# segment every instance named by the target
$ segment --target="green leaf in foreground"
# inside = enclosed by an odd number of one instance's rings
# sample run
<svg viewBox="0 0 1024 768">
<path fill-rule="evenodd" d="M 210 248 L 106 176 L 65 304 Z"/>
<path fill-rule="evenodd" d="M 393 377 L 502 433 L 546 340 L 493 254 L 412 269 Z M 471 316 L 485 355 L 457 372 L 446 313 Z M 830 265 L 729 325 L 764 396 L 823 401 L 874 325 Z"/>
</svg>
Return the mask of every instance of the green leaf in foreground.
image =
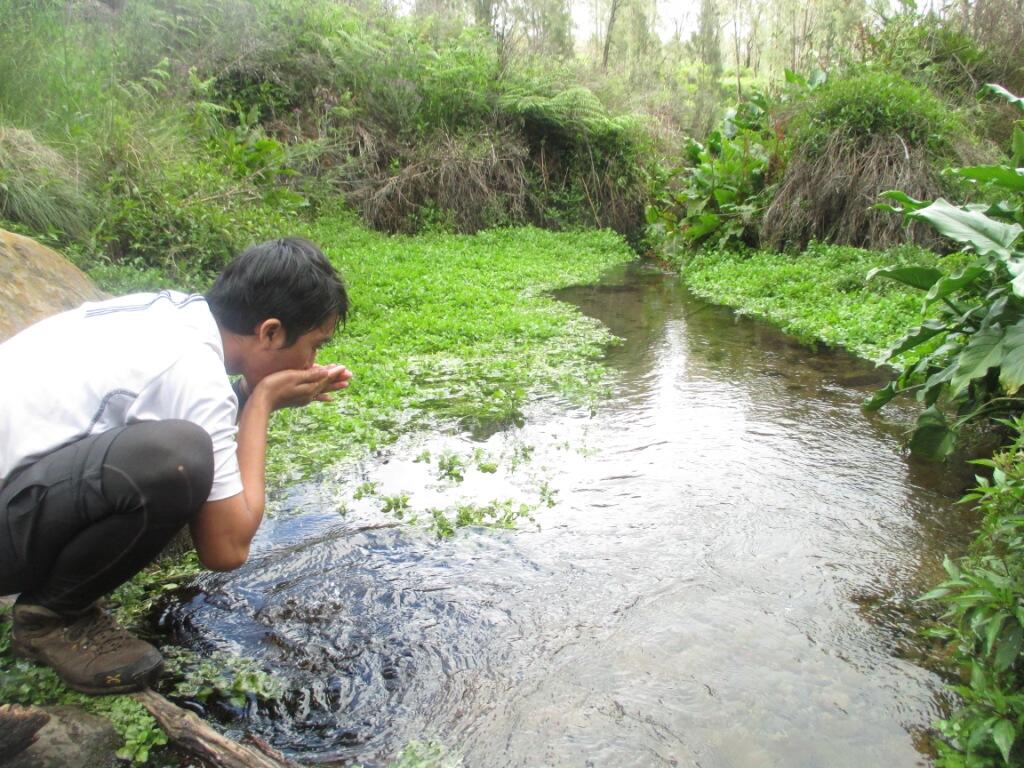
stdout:
<svg viewBox="0 0 1024 768">
<path fill-rule="evenodd" d="M 1003 355 L 1000 373 L 1000 383 L 1008 395 L 1015 395 L 1024 384 L 1024 324 L 1019 323 L 1006 330 L 1003 340 Z"/>
<path fill-rule="evenodd" d="M 931 406 L 922 413 L 919 417 L 910 443 L 910 447 L 913 453 L 933 459 L 942 459 L 949 455 L 955 446 L 956 438 L 956 433 L 951 429 L 943 415 L 935 406 Z"/>
<path fill-rule="evenodd" d="M 950 385 L 953 396 L 957 395 L 972 381 L 985 375 L 989 368 L 1000 366 L 1002 359 L 1004 330 L 997 328 L 987 328 L 972 335 L 969 342 L 959 356 L 957 366 Z"/>
<path fill-rule="evenodd" d="M 1006 720 L 1001 720 L 992 728 L 992 733 L 993 739 L 998 747 L 1005 761 L 1009 763 L 1011 749 L 1016 738 L 1016 731 L 1013 723 Z"/>
<path fill-rule="evenodd" d="M 990 83 L 985 85 L 985 89 L 992 93 L 1002 97 L 1010 103 L 1015 105 L 1024 111 L 1024 97 L 1019 97 L 998 84 Z"/>
<path fill-rule="evenodd" d="M 912 329 L 892 347 L 885 354 L 886 359 L 892 358 L 933 338 L 947 330 L 946 325 L 940 321 L 934 320 L 927 320 L 919 326 Z M 892 398 L 888 397 L 885 402 Z"/>
<path fill-rule="evenodd" d="M 895 266 L 874 268 L 868 272 L 866 278 L 869 282 L 876 277 L 884 277 L 921 290 L 928 290 L 945 276 L 938 268 L 922 266 Z"/>
<path fill-rule="evenodd" d="M 1011 254 L 1010 247 L 1023 230 L 1019 224 L 1006 224 L 992 219 L 980 212 L 967 210 L 952 205 L 943 198 L 939 198 L 927 207 L 907 214 L 912 218 L 930 222 L 940 234 L 957 242 L 969 245 L 980 255 L 995 254 L 1008 259 Z"/>
<path fill-rule="evenodd" d="M 991 183 L 999 187 L 1013 191 L 1024 191 L 1024 174 L 1020 170 L 1002 166 L 985 165 L 985 166 L 964 167 L 951 171 L 957 175 L 971 180 Z"/>
</svg>

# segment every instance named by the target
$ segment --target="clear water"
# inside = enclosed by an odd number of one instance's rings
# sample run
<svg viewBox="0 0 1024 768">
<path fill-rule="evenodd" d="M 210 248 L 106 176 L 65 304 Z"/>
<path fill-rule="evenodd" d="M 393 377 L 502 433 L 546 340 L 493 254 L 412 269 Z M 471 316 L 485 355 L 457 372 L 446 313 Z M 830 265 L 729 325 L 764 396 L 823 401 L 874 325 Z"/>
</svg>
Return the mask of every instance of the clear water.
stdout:
<svg viewBox="0 0 1024 768">
<path fill-rule="evenodd" d="M 291 756 L 308 763 L 385 765 L 410 741 L 435 739 L 470 766 L 888 767 L 926 765 L 921 734 L 942 711 L 941 681 L 913 661 L 918 655 L 912 599 L 939 579 L 942 555 L 963 550 L 972 522 L 952 503 L 967 482 L 962 474 L 908 460 L 899 441 L 911 412 L 867 417 L 858 404 L 886 376 L 845 354 L 813 354 L 775 331 L 689 297 L 674 276 L 634 265 L 593 286 L 559 294 L 609 325 L 624 341 L 607 353 L 613 390 L 594 413 L 551 398 L 530 403 L 525 427 L 496 430 L 486 437 L 460 433 L 410 436 L 374 460 L 346 467 L 281 494 L 258 537 L 250 564 L 234 574 L 209 574 L 192 600 L 174 605 L 163 619 L 179 641 L 198 649 L 225 648 L 257 658 L 286 680 L 289 694 L 277 706 L 249 708 L 233 727 L 253 729 Z M 513 531 L 471 527 L 444 541 L 383 511 L 381 497 L 405 492 L 414 513 L 464 502 L 512 499 L 538 508 Z M 462 483 L 438 476 L 437 457 L 448 450 L 468 464 Z M 499 463 L 493 475 L 474 467 L 474 449 Z M 356 487 L 376 482 L 378 494 L 353 499 Z M 433 461 L 414 460 L 427 449 Z"/>
</svg>

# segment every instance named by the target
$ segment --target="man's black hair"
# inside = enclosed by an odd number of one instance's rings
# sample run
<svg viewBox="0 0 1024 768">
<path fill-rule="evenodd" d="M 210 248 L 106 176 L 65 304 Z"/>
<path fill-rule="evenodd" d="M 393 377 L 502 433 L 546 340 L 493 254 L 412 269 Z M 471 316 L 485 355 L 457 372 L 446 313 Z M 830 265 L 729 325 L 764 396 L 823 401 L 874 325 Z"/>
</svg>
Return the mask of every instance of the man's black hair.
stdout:
<svg viewBox="0 0 1024 768">
<path fill-rule="evenodd" d="M 269 318 L 278 318 L 283 326 L 287 345 L 291 345 L 300 336 L 320 326 L 332 315 L 337 314 L 338 322 L 343 324 L 348 314 L 348 297 L 343 280 L 318 247 L 309 241 L 299 237 L 289 237 L 269 241 L 250 247 L 233 259 L 219 276 L 205 298 L 218 324 L 231 332 L 251 336 L 260 323 Z"/>
</svg>

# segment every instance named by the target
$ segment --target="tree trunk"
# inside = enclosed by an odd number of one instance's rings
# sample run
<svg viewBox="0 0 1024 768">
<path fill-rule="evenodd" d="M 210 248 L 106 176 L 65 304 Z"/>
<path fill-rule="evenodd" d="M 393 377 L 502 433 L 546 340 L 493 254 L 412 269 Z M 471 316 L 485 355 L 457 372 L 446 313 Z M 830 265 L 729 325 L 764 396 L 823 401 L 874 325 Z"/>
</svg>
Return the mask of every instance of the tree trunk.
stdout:
<svg viewBox="0 0 1024 768">
<path fill-rule="evenodd" d="M 604 43 L 602 62 L 602 68 L 607 71 L 612 36 L 617 13 L 621 4 L 621 0 L 612 0 Z"/>
</svg>

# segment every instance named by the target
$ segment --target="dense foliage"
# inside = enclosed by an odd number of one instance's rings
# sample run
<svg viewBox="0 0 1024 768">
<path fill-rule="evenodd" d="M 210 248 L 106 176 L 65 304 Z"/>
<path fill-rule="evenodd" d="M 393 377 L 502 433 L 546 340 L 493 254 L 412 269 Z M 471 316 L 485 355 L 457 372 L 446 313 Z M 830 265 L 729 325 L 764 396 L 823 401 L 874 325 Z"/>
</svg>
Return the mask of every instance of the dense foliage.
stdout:
<svg viewBox="0 0 1024 768">
<path fill-rule="evenodd" d="M 949 717 L 938 723 L 942 736 L 938 764 L 944 768 L 981 768 L 1024 765 L 1021 743 L 1024 732 L 1024 707 L 1022 651 L 1024 647 L 1024 516 L 1024 421 L 1007 422 L 1017 438 L 991 459 L 974 462 L 985 468 L 986 475 L 977 477 L 978 485 L 963 501 L 976 503 L 983 516 L 980 533 L 966 557 L 944 563 L 949 578 L 923 598 L 937 602 L 945 611 L 940 624 L 929 633 L 952 646 L 952 673 L 961 679 L 954 688 L 962 703 Z"/>
<path fill-rule="evenodd" d="M 99 4 L 0 2 L 0 210 L 6 225 L 58 242 L 91 268 L 111 264 L 155 268 L 179 283 L 200 285 L 243 245 L 289 228 L 339 197 L 376 228 L 397 233 L 433 229 L 468 232 L 491 226 L 531 223 L 547 227 L 608 226 L 630 235 L 641 230 L 648 175 L 646 132 L 640 119 L 612 115 L 589 90 L 573 83 L 567 71 L 503 66 L 495 40 L 472 26 L 433 35 L 414 19 L 379 17 L 327 0 L 141 2 L 120 5 L 117 12 Z"/>
<path fill-rule="evenodd" d="M 910 446 L 919 453 L 941 458 L 952 452 L 959 429 L 966 423 L 1000 414 L 1021 412 L 1024 400 L 1017 395 L 1024 383 L 1024 250 L 1020 239 L 1024 228 L 1024 172 L 1015 166 L 1024 162 L 1024 121 L 1014 131 L 1013 165 L 988 165 L 956 169 L 955 174 L 998 193 L 998 203 L 954 206 L 942 198 L 930 203 L 914 200 L 901 191 L 887 195 L 898 203 L 897 210 L 911 219 L 927 222 L 948 238 L 963 245 L 964 251 L 975 256 L 970 263 L 951 274 L 939 268 L 921 266 L 884 268 L 872 272 L 925 291 L 924 309 L 933 315 L 911 331 L 889 351 L 892 356 L 930 342 L 935 348 L 903 371 L 899 378 L 874 397 L 867 407 L 879 408 L 897 394 L 914 393 L 926 408 L 919 418 Z M 958 418 L 949 424 L 941 407 L 953 408 Z M 1003 90 L 1004 95 L 1024 111 L 1024 101 Z"/>
</svg>

